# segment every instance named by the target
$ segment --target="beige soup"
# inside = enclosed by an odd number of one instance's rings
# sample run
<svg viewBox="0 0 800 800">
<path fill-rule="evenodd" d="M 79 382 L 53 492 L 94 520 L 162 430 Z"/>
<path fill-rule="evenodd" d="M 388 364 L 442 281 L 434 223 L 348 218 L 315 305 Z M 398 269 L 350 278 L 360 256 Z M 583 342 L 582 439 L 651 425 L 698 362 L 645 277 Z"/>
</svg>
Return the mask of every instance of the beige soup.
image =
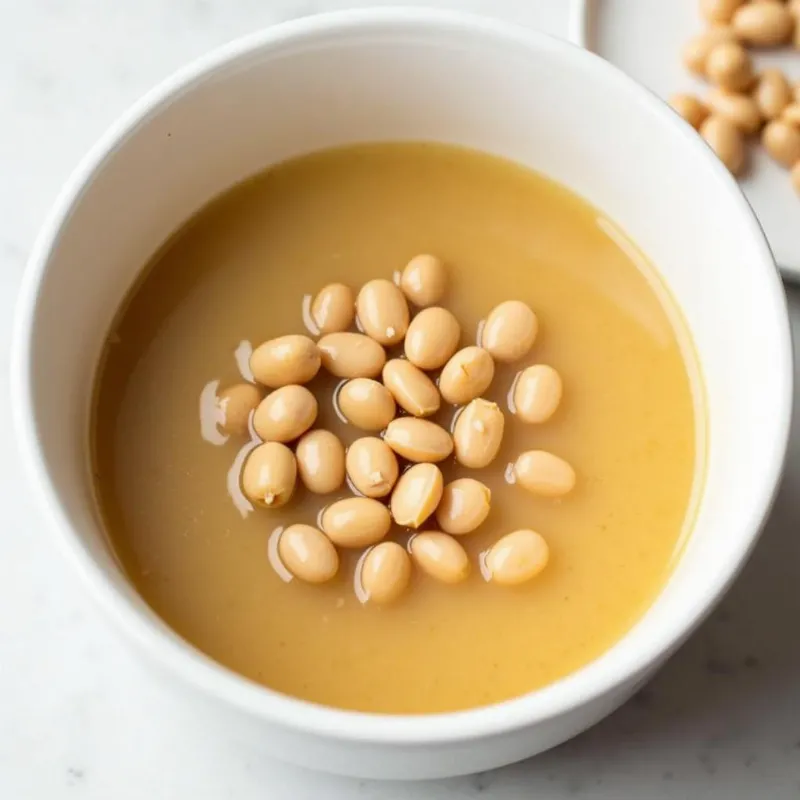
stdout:
<svg viewBox="0 0 800 800">
<path fill-rule="evenodd" d="M 111 332 L 97 386 L 94 445 L 98 497 L 111 539 L 132 581 L 150 605 L 186 639 L 223 664 L 259 683 L 297 697 L 344 708 L 397 713 L 449 711 L 505 700 L 545 685 L 592 661 L 625 633 L 658 594 L 680 549 L 698 476 L 700 413 L 693 399 L 693 357 L 670 300 L 637 250 L 609 220 L 569 192 L 541 176 L 495 158 L 445 146 L 392 144 L 324 152 L 280 165 L 232 190 L 200 213 L 160 251 L 132 293 Z M 374 278 L 390 278 L 417 253 L 434 253 L 447 263 L 449 285 L 441 302 L 462 323 L 461 346 L 475 344 L 479 323 L 501 301 L 522 300 L 538 315 L 539 333 L 531 352 L 517 363 L 500 363 L 485 397 L 500 404 L 509 431 L 494 462 L 478 471 L 442 461 L 445 481 L 474 476 L 492 489 L 491 513 L 476 531 L 459 537 L 473 566 L 467 581 L 444 584 L 415 569 L 407 593 L 388 606 L 362 605 L 352 587 L 358 551 L 340 550 L 340 570 L 332 581 L 317 585 L 281 579 L 268 558 L 269 536 L 280 526 L 315 523 L 325 504 L 350 494 L 346 487 L 326 498 L 299 488 L 284 506 L 245 514 L 239 486 L 243 439 L 201 431 L 200 400 L 212 387 L 241 382 L 249 348 L 279 335 L 305 333 L 304 308 L 324 285 L 339 281 L 357 290 Z M 544 536 L 551 551 L 546 569 L 521 587 L 489 584 L 477 568 L 479 555 L 502 536 L 525 527 Z M 507 466 L 524 450 L 552 451 L 573 466 L 578 481 L 572 493 L 560 499 L 536 496 L 506 481 Z M 507 399 L 517 372 L 534 364 L 551 365 L 563 379 L 563 398 L 552 416 L 526 423 L 510 417 Z M 330 400 L 338 380 L 322 370 L 308 385 L 320 405 L 316 426 L 335 432 L 346 445 L 366 434 L 339 419 Z M 445 401 L 434 419 L 449 429 L 454 408 Z M 389 536 L 405 546 L 408 534 L 395 528 Z"/>
</svg>

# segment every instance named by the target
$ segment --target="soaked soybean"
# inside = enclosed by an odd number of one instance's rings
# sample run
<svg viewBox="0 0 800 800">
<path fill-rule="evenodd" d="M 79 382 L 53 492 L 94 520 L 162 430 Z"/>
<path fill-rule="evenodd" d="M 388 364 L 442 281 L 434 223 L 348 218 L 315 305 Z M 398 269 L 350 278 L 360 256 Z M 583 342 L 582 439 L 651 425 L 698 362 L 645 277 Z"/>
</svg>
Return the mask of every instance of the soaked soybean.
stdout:
<svg viewBox="0 0 800 800">
<path fill-rule="evenodd" d="M 396 713 L 446 711 L 500 701 L 558 679 L 604 652 L 641 616 L 667 577 L 684 521 L 695 474 L 695 408 L 669 302 L 631 259 L 637 250 L 606 218 L 564 189 L 519 167 L 467 151 L 423 144 L 361 147 L 320 154 L 282 165 L 236 188 L 198 215 L 161 250 L 115 324 L 100 373 L 93 433 L 98 496 L 114 547 L 131 580 L 154 610 L 191 643 L 234 670 L 285 693 L 340 707 Z M 216 447 L 200 435 L 199 402 L 204 385 L 219 380 L 220 389 L 243 381 L 234 355 L 243 341 L 253 346 L 286 334 L 306 334 L 310 299 L 332 282 L 358 289 L 372 279 L 390 278 L 419 253 L 433 253 L 447 264 L 447 291 L 441 302 L 462 325 L 461 348 L 477 343 L 478 323 L 500 302 L 518 298 L 536 313 L 540 332 L 528 355 L 513 363 L 498 363 L 490 387 L 480 395 L 506 409 L 514 375 L 532 363 L 552 364 L 564 379 L 565 403 L 543 424 L 525 425 L 508 413 L 501 452 L 486 470 L 461 470 L 451 458 L 439 464 L 446 484 L 460 477 L 478 478 L 491 492 L 491 512 L 476 530 L 457 538 L 470 557 L 470 574 L 455 587 L 430 578 L 415 568 L 408 589 L 392 605 L 361 604 L 353 587 L 360 549 L 340 549 L 338 573 L 320 586 L 281 579 L 268 562 L 268 541 L 275 530 L 299 523 L 319 528 L 320 509 L 351 494 L 346 485 L 326 496 L 308 491 L 300 482 L 287 506 L 243 514 L 238 473 L 249 439 L 237 436 Z M 477 559 L 502 536 L 520 528 L 532 528 L 546 537 L 551 557 L 546 568 L 531 582 L 508 589 L 485 582 Z M 557 501 L 538 497 L 506 482 L 505 470 L 523 450 L 556 452 L 577 469 L 580 489 Z M 364 432 L 339 420 L 330 398 L 341 381 L 322 367 L 307 386 L 320 401 L 314 429 L 329 429 L 347 447 Z M 432 420 L 450 431 L 454 407 L 444 402 Z M 382 351 L 376 344 L 366 371 L 380 381 Z M 409 533 L 394 529 L 388 538 L 406 546 Z M 535 630 L 537 636 L 520 638 L 519 630 Z"/>
</svg>

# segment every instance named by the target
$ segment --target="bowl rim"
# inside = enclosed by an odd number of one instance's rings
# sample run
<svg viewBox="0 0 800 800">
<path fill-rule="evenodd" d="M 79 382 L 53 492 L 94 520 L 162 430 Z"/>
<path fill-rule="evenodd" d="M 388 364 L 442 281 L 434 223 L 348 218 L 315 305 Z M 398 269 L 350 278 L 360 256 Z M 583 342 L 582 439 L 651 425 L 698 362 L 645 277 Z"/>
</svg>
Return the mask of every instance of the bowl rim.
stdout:
<svg viewBox="0 0 800 800">
<path fill-rule="evenodd" d="M 120 627 L 172 676 L 252 717 L 299 732 L 345 741 L 405 745 L 453 743 L 506 733 L 541 723 L 602 697 L 653 668 L 688 636 L 721 597 L 745 562 L 767 518 L 778 489 L 788 443 L 792 400 L 793 367 L 791 338 L 785 294 L 767 242 L 753 212 L 734 179 L 695 133 L 659 98 L 599 56 L 550 35 L 509 23 L 464 12 L 401 7 L 357 9 L 314 15 L 268 27 L 211 50 L 160 82 L 117 119 L 85 156 L 67 180 L 40 231 L 29 258 L 18 297 L 11 356 L 10 375 L 13 421 L 26 472 L 61 547 L 82 575 L 94 597 Z M 740 223 L 755 240 L 762 257 L 752 268 L 768 289 L 779 329 L 771 357 L 779 373 L 781 390 L 774 399 L 773 433 L 768 462 L 758 473 L 759 490 L 724 565 L 690 613 L 674 616 L 655 636 L 650 648 L 628 655 L 622 670 L 604 670 L 596 659 L 554 683 L 520 697 L 487 706 L 448 713 L 405 715 L 377 714 L 337 709 L 290 697 L 250 681 L 209 658 L 162 625 L 156 625 L 146 610 L 123 596 L 81 540 L 54 486 L 32 414 L 32 350 L 39 290 L 63 227 L 68 224 L 72 209 L 113 150 L 154 112 L 226 64 L 281 44 L 327 34 L 384 26 L 388 30 L 397 24 L 476 35 L 557 54 L 557 58 L 578 61 L 595 74 L 598 83 L 624 84 L 638 104 L 686 140 L 686 147 L 704 150 L 718 179 L 735 195 Z"/>
</svg>

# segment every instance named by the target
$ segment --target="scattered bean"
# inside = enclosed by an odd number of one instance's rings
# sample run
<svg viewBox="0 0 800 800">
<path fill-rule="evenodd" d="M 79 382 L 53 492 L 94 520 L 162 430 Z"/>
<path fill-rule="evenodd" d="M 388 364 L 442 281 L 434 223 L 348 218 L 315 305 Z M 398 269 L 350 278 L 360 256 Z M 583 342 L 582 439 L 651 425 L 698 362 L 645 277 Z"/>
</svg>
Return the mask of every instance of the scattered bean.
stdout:
<svg viewBox="0 0 800 800">
<path fill-rule="evenodd" d="M 304 524 L 294 524 L 282 531 L 278 541 L 278 553 L 283 564 L 293 576 L 308 583 L 317 584 L 326 582 L 334 577 L 338 571 L 339 561 L 337 551 L 329 539 L 317 528 Z"/>
<path fill-rule="evenodd" d="M 709 113 L 707 106 L 695 96 L 683 93 L 676 93 L 670 96 L 669 103 L 673 109 L 690 124 L 693 128 L 698 129 Z"/>
<path fill-rule="evenodd" d="M 394 487 L 399 475 L 399 466 L 394 452 L 383 440 L 373 437 L 364 437 L 353 442 L 347 450 L 346 469 L 352 483 L 359 492 L 370 498 L 379 498 L 388 495 Z"/>
<path fill-rule="evenodd" d="M 707 21 L 711 23 L 729 23 L 735 12 L 746 0 L 700 0 L 700 12 Z"/>
<path fill-rule="evenodd" d="M 389 346 L 399 343 L 404 337 L 409 326 L 409 310 L 405 297 L 399 288 L 389 280 L 376 279 L 370 281 L 361 288 L 356 301 L 356 309 L 359 322 L 365 333 L 382 345 Z"/>
<path fill-rule="evenodd" d="M 539 574 L 547 564 L 549 559 L 549 547 L 541 535 L 529 529 L 521 529 L 505 535 L 492 546 L 486 555 L 485 564 L 491 581 L 498 584 L 510 586 L 524 583 Z"/>
<path fill-rule="evenodd" d="M 533 345 L 538 332 L 538 321 L 536 315 L 525 303 L 518 301 L 506 301 L 495 307 L 488 316 L 482 332 L 482 345 L 496 361 L 509 362 L 518 360 L 527 354 Z"/>
<path fill-rule="evenodd" d="M 437 257 L 426 254 L 413 257 L 403 270 L 400 281 L 400 287 L 408 299 L 418 307 L 432 306 L 440 301 L 445 292 L 447 284 L 447 273 L 443 262 Z"/>
<path fill-rule="evenodd" d="M 783 73 L 777 69 L 766 69 L 761 74 L 753 93 L 753 98 L 763 118 L 767 120 L 772 120 L 778 117 L 791 100 L 792 92 L 789 84 Z"/>
<path fill-rule="evenodd" d="M 463 409 L 456 422 L 453 435 L 456 460 L 464 466 L 475 469 L 487 467 L 495 458 L 502 442 L 504 426 L 504 416 L 497 404 L 481 398 L 475 398 Z"/>
<path fill-rule="evenodd" d="M 713 47 L 706 58 L 706 72 L 709 80 L 721 87 L 733 91 L 743 91 L 749 88 L 753 81 L 753 66 L 749 54 L 737 42 L 724 42 Z"/>
<path fill-rule="evenodd" d="M 788 42 L 791 38 L 794 26 L 794 20 L 787 6 L 779 0 L 765 0 L 755 4 L 744 5 L 734 13 L 731 23 L 734 33 L 739 40 L 751 46 L 766 47 L 776 46 Z"/>
<path fill-rule="evenodd" d="M 391 519 L 388 509 L 379 500 L 363 497 L 349 497 L 335 502 L 326 508 L 321 515 L 321 526 L 323 531 L 336 546 L 347 548 L 360 548 L 375 544 L 385 537 L 391 526 Z"/>
<path fill-rule="evenodd" d="M 302 482 L 308 490 L 316 494 L 328 494 L 337 490 L 342 486 L 345 476 L 345 454 L 344 447 L 338 437 L 330 431 L 320 429 L 307 432 L 299 441 L 296 448 L 296 457 L 299 475 Z"/>
<path fill-rule="evenodd" d="M 762 125 L 762 118 L 758 106 L 753 98 L 748 95 L 729 91 L 719 88 L 714 88 L 709 93 L 707 100 L 713 114 L 727 120 L 745 134 L 755 134 Z"/>
<path fill-rule="evenodd" d="M 786 106 L 781 113 L 781 121 L 782 121 L 796 128 L 800 128 L 800 102 L 795 101 Z"/>
<path fill-rule="evenodd" d="M 743 170 L 745 163 L 745 150 L 743 136 L 736 127 L 721 117 L 712 115 L 701 125 L 700 132 L 702 137 L 732 174 L 737 175 Z"/>
<path fill-rule="evenodd" d="M 447 458 L 453 451 L 453 439 L 445 429 L 427 420 L 409 417 L 395 419 L 388 425 L 384 435 L 384 440 L 394 452 L 410 461 L 417 462 L 438 462 Z"/>
<path fill-rule="evenodd" d="M 560 497 L 569 493 L 574 488 L 576 481 L 575 471 L 566 461 L 548 452 L 532 450 L 522 453 L 517 459 L 514 466 L 514 473 L 517 483 L 530 492 L 541 496 L 552 497 Z"/>
<path fill-rule="evenodd" d="M 260 438 L 266 442 L 288 442 L 298 438 L 312 426 L 317 417 L 318 407 L 316 398 L 306 387 L 297 385 L 288 385 L 275 390 L 264 398 L 256 409 L 253 418 L 253 427 Z"/>
<path fill-rule="evenodd" d="M 271 388 L 278 388 L 293 384 L 305 384 L 314 378 L 319 370 L 321 362 L 321 355 L 317 346 L 309 337 L 302 335 L 286 335 L 263 343 L 253 351 L 250 357 L 250 368 L 257 381 Z"/>
<path fill-rule="evenodd" d="M 362 563 L 360 582 L 365 594 L 365 601 L 382 605 L 391 603 L 397 600 L 407 588 L 411 575 L 411 564 L 409 556 L 405 549 L 395 542 L 382 542 L 369 550 Z"/>
<path fill-rule="evenodd" d="M 766 125 L 762 135 L 762 144 L 773 159 L 786 167 L 792 167 L 800 158 L 800 130 L 780 120 L 773 120 Z"/>
<path fill-rule="evenodd" d="M 250 417 L 263 398 L 263 392 L 253 384 L 247 383 L 240 383 L 228 387 L 220 393 L 217 399 L 217 404 L 220 414 L 220 427 L 224 433 L 231 435 L 244 436 L 249 433 L 249 423 Z"/>
<path fill-rule="evenodd" d="M 395 400 L 389 390 L 382 384 L 372 379 L 366 378 L 357 378 L 348 381 L 338 392 L 337 399 L 339 409 L 349 422 L 358 428 L 368 431 L 382 431 L 395 416 L 396 410 Z"/>
<path fill-rule="evenodd" d="M 411 556 L 422 571 L 434 579 L 447 584 L 456 584 L 466 579 L 470 573 L 470 563 L 466 552 L 461 544 L 453 538 L 445 533 L 435 532 L 423 532 L 412 537 L 410 544 Z"/>
<path fill-rule="evenodd" d="M 290 500 L 294 490 L 296 481 L 297 467 L 294 454 L 284 445 L 274 441 L 256 446 L 250 453 L 244 464 L 241 477 L 242 489 L 246 497 L 259 506 L 267 508 L 280 508 Z"/>
<path fill-rule="evenodd" d="M 445 365 L 440 375 L 439 382 L 439 390 L 443 398 L 449 403 L 456 405 L 463 405 L 480 396 L 487 390 L 493 380 L 495 368 L 494 361 L 488 351 L 480 347 L 470 346 L 457 351 Z"/>
<path fill-rule="evenodd" d="M 364 334 L 348 332 L 342 332 L 325 335 L 318 342 L 322 364 L 329 373 L 339 378 L 374 378 L 379 375 L 386 361 L 385 351 L 377 342 Z"/>
<path fill-rule="evenodd" d="M 440 394 L 432 380 L 421 370 L 409 361 L 405 359 L 391 359 L 384 367 L 382 375 L 383 382 L 398 404 L 408 413 L 417 417 L 424 417 L 432 415 L 439 410 L 441 401 Z"/>
<path fill-rule="evenodd" d="M 735 37 L 731 28 L 726 26 L 714 26 L 707 31 L 692 38 L 687 42 L 682 51 L 683 62 L 688 70 L 705 78 L 708 55 L 716 45 L 726 42 L 735 42 Z"/>
<path fill-rule="evenodd" d="M 453 481 L 444 486 L 442 497 L 436 510 L 436 519 L 440 528 L 448 534 L 457 535 L 467 534 L 478 528 L 488 516 L 491 506 L 491 492 L 487 486 L 479 481 L 469 478 L 461 478 Z"/>
<path fill-rule="evenodd" d="M 441 471 L 434 463 L 418 463 L 409 468 L 400 478 L 392 494 L 390 505 L 392 515 L 396 523 L 401 526 L 416 529 L 434 512 L 442 497 L 443 489 L 443 477 Z"/>
<path fill-rule="evenodd" d="M 563 391 L 562 379 L 557 371 L 548 365 L 540 364 L 528 367 L 520 373 L 514 387 L 513 400 L 516 414 L 521 421 L 528 423 L 543 423 L 550 419 L 560 405 Z"/>
<path fill-rule="evenodd" d="M 461 333 L 459 323 L 451 312 L 441 307 L 431 307 L 423 310 L 413 319 L 407 331 L 404 348 L 406 356 L 411 363 L 424 370 L 433 370 L 442 367 L 457 349 Z"/>
<path fill-rule="evenodd" d="M 355 315 L 355 300 L 353 292 L 349 286 L 339 283 L 332 283 L 322 288 L 312 301 L 311 308 L 311 316 L 321 335 L 346 331 L 352 325 Z"/>
</svg>

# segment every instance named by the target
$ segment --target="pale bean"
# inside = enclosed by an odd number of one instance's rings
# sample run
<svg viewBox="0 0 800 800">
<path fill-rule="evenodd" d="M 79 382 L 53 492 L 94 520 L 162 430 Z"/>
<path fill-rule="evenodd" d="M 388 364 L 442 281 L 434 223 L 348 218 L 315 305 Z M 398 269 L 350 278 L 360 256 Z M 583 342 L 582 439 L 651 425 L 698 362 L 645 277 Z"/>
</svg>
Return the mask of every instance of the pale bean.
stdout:
<svg viewBox="0 0 800 800">
<path fill-rule="evenodd" d="M 516 416 L 525 423 L 543 423 L 550 419 L 558 408 L 562 399 L 563 385 L 560 375 L 554 368 L 543 364 L 537 364 L 527 368 L 520 373 L 514 386 L 513 399 Z"/>
<path fill-rule="evenodd" d="M 538 321 L 536 315 L 526 304 L 519 301 L 506 301 L 495 307 L 488 316 L 482 332 L 481 344 L 497 362 L 511 362 L 519 359 L 526 355 L 534 344 L 538 331 Z"/>
<path fill-rule="evenodd" d="M 422 254 L 411 259 L 403 270 L 400 280 L 400 287 L 408 299 L 418 307 L 432 306 L 440 301 L 444 294 L 447 286 L 447 273 L 444 263 L 438 258 L 432 255 Z"/>
<path fill-rule="evenodd" d="M 346 331 L 352 325 L 355 315 L 355 299 L 353 291 L 349 286 L 339 283 L 331 283 L 322 288 L 312 301 L 310 312 L 313 321 L 321 335 Z"/>
<path fill-rule="evenodd" d="M 548 452 L 532 450 L 522 453 L 517 459 L 514 466 L 514 475 L 518 484 L 530 492 L 544 497 L 560 497 L 572 491 L 576 482 L 575 472 L 571 465 L 559 457 Z"/>
<path fill-rule="evenodd" d="M 670 96 L 669 101 L 670 106 L 694 128 L 698 129 L 709 113 L 707 106 L 695 96 L 683 93 L 676 93 Z"/>
<path fill-rule="evenodd" d="M 219 393 L 217 400 L 217 406 L 219 410 L 220 426 L 223 432 L 231 435 L 242 436 L 249 434 L 249 421 L 252 414 L 263 398 L 263 392 L 253 384 L 247 383 L 240 383 L 228 387 Z"/>
<path fill-rule="evenodd" d="M 487 350 L 474 346 L 469 346 L 456 352 L 443 368 L 439 378 L 439 390 L 443 398 L 449 403 L 456 405 L 463 405 L 480 396 L 489 388 L 493 379 L 495 370 L 494 360 Z"/>
<path fill-rule="evenodd" d="M 256 446 L 249 454 L 244 464 L 241 477 L 242 490 L 246 497 L 259 506 L 267 508 L 280 508 L 290 500 L 295 488 L 297 469 L 294 453 L 284 445 L 274 441 Z"/>
<path fill-rule="evenodd" d="M 341 387 L 337 395 L 336 400 L 339 409 L 346 419 L 357 428 L 368 431 L 379 431 L 384 429 L 395 416 L 396 410 L 395 401 L 390 391 L 382 384 L 372 379 L 366 378 L 357 378 L 349 381 Z"/>
<path fill-rule="evenodd" d="M 443 489 L 443 477 L 441 471 L 434 463 L 418 463 L 409 468 L 400 478 L 392 494 L 390 508 L 394 520 L 399 525 L 416 529 L 434 512 L 442 497 Z"/>
<path fill-rule="evenodd" d="M 321 354 L 322 364 L 329 373 L 339 378 L 374 378 L 379 375 L 386 361 L 385 351 L 375 340 L 363 334 L 348 332 L 342 332 L 325 335 L 317 342 Z"/>
<path fill-rule="evenodd" d="M 469 576 L 471 569 L 468 556 L 462 545 L 453 538 L 445 533 L 435 532 L 423 532 L 412 537 L 409 545 L 412 557 L 421 570 L 432 578 L 447 584 L 455 584 L 463 581 Z"/>
<path fill-rule="evenodd" d="M 521 529 L 505 535 L 494 544 L 486 554 L 485 563 L 489 578 L 494 583 L 510 586 L 522 584 L 538 575 L 547 565 L 549 558 L 549 547 L 541 535 L 529 529 Z"/>
<path fill-rule="evenodd" d="M 364 285 L 358 295 L 356 302 L 357 317 L 361 327 L 366 334 L 382 345 L 389 346 L 399 343 L 404 337 L 409 326 L 409 310 L 405 297 L 400 289 L 390 281 L 382 279 L 375 279 Z"/>
<path fill-rule="evenodd" d="M 762 144 L 770 156 L 776 161 L 786 167 L 792 167 L 800 158 L 800 130 L 781 120 L 773 120 L 766 125 L 762 135 Z"/>
<path fill-rule="evenodd" d="M 787 6 L 779 0 L 758 2 L 760 3 L 744 5 L 733 14 L 731 26 L 737 38 L 748 45 L 762 47 L 771 47 L 786 43 L 790 40 L 794 26 L 794 20 Z"/>
<path fill-rule="evenodd" d="M 497 404 L 477 397 L 465 407 L 456 421 L 453 436 L 456 460 L 464 466 L 475 469 L 487 467 L 496 457 L 502 442 L 504 427 L 504 416 Z"/>
<path fill-rule="evenodd" d="M 710 23 L 726 23 L 730 21 L 734 13 L 746 0 L 700 0 L 700 11 L 703 17 Z"/>
<path fill-rule="evenodd" d="M 287 335 L 270 340 L 257 347 L 250 356 L 250 368 L 257 381 L 271 388 L 278 388 L 293 384 L 305 384 L 314 378 L 319 370 L 321 362 L 321 355 L 317 345 L 308 336 L 298 335 Z"/>
<path fill-rule="evenodd" d="M 342 486 L 345 476 L 345 454 L 344 447 L 338 437 L 330 431 L 320 429 L 306 433 L 299 441 L 296 448 L 296 457 L 300 479 L 308 490 L 316 494 L 327 494 L 337 490 Z"/>
<path fill-rule="evenodd" d="M 724 42 L 713 47 L 706 58 L 706 73 L 709 80 L 721 87 L 733 91 L 744 91 L 753 83 L 753 68 L 752 61 L 746 50 L 736 42 Z"/>
<path fill-rule="evenodd" d="M 790 176 L 793 187 L 798 194 L 800 194 L 800 160 L 791 168 Z"/>
<path fill-rule="evenodd" d="M 469 478 L 460 478 L 449 483 L 444 487 L 441 500 L 436 510 L 436 519 L 440 528 L 448 534 L 457 535 L 462 535 L 470 533 L 480 526 L 487 518 L 491 507 L 491 492 L 487 486 L 479 481 Z"/>
<path fill-rule="evenodd" d="M 753 98 L 763 118 L 767 120 L 772 120 L 779 117 L 785 107 L 790 103 L 792 96 L 792 90 L 784 74 L 779 69 L 766 69 L 760 75 L 756 86 L 753 92 Z"/>
<path fill-rule="evenodd" d="M 700 129 L 700 134 L 717 156 L 732 174 L 737 175 L 744 169 L 746 153 L 742 135 L 736 127 L 726 120 L 713 114 L 705 120 Z"/>
<path fill-rule="evenodd" d="M 409 555 L 404 548 L 395 542 L 382 542 L 368 551 L 361 565 L 360 583 L 364 593 L 364 601 L 383 605 L 396 601 L 406 589 L 410 581 L 411 573 L 411 563 Z"/>
<path fill-rule="evenodd" d="M 744 134 L 752 134 L 758 131 L 762 123 L 762 118 L 758 106 L 753 98 L 748 95 L 729 91 L 719 88 L 712 88 L 707 97 L 707 103 L 713 113 L 725 119 L 736 127 Z"/>
<path fill-rule="evenodd" d="M 688 70 L 705 78 L 708 55 L 716 45 L 726 42 L 735 42 L 735 37 L 731 28 L 726 26 L 714 26 L 707 31 L 691 38 L 684 46 L 682 50 L 682 60 Z"/>
<path fill-rule="evenodd" d="M 423 310 L 413 319 L 408 329 L 404 345 L 405 355 L 411 363 L 424 370 L 433 370 L 442 367 L 457 349 L 461 332 L 459 323 L 451 312 L 441 307 L 431 307 Z"/>
<path fill-rule="evenodd" d="M 410 461 L 417 462 L 438 462 L 448 458 L 453 451 L 453 441 L 451 435 L 443 428 L 427 420 L 409 417 L 395 419 L 391 422 L 384 433 L 384 440 L 394 452 Z"/>
<path fill-rule="evenodd" d="M 384 497 L 391 492 L 398 478 L 399 468 L 395 454 L 385 442 L 375 437 L 364 437 L 353 442 L 347 450 L 346 461 L 347 473 L 354 487 L 365 496 L 373 498 Z"/>
<path fill-rule="evenodd" d="M 391 519 L 388 509 L 379 500 L 363 497 L 349 497 L 335 502 L 326 508 L 321 515 L 321 526 L 323 531 L 336 546 L 347 548 L 361 548 L 380 542 L 387 534 L 391 526 Z"/>
<path fill-rule="evenodd" d="M 781 121 L 782 121 L 796 128 L 800 128 L 800 102 L 792 102 L 784 108 L 781 114 Z"/>
<path fill-rule="evenodd" d="M 316 419 L 318 411 L 318 403 L 313 394 L 304 386 L 290 385 L 275 390 L 264 398 L 256 409 L 253 418 L 253 426 L 257 434 L 263 441 L 288 442 L 298 438 L 312 426 Z"/>
<path fill-rule="evenodd" d="M 282 563 L 293 576 L 308 583 L 317 584 L 327 582 L 335 576 L 339 567 L 339 558 L 336 549 L 330 540 L 317 528 L 304 524 L 293 524 L 282 531 L 278 541 L 278 553 Z"/>
<path fill-rule="evenodd" d="M 384 366 L 382 374 L 383 383 L 391 393 L 397 403 L 407 412 L 417 417 L 430 416 L 439 410 L 441 402 L 440 394 L 432 380 L 421 370 L 409 361 L 405 359 L 392 359 Z"/>
</svg>

